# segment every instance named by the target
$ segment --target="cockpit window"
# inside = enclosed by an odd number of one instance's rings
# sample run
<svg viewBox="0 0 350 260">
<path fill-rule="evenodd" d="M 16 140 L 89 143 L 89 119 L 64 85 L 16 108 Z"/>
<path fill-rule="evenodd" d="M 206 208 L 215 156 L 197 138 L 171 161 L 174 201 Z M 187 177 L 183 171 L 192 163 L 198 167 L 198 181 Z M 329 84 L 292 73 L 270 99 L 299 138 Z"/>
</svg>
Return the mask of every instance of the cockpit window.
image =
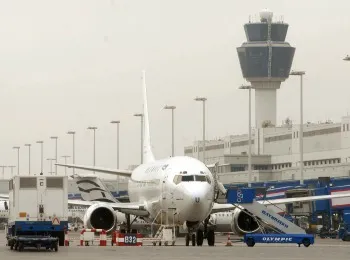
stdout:
<svg viewBox="0 0 350 260">
<path fill-rule="evenodd" d="M 201 182 L 206 182 L 210 184 L 211 183 L 210 178 L 206 175 L 176 175 L 173 180 L 175 184 L 178 184 L 182 182 L 194 182 L 192 181 Z"/>
<path fill-rule="evenodd" d="M 183 175 L 182 177 L 182 181 L 185 182 L 194 181 L 194 176 L 192 175 Z"/>
<path fill-rule="evenodd" d="M 196 181 L 205 182 L 207 181 L 206 176 L 200 175 L 202 176 L 198 175 L 196 177 Z"/>
</svg>

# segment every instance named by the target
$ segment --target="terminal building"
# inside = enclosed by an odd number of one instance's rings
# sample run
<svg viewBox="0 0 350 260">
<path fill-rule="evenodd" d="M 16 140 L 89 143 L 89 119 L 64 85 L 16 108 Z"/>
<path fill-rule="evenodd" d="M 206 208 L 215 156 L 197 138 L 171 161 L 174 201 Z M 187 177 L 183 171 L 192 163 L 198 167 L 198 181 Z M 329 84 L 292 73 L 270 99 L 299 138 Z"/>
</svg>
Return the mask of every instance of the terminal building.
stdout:
<svg viewBox="0 0 350 260">
<path fill-rule="evenodd" d="M 276 124 L 277 107 L 276 92 L 281 87 L 281 83 L 287 79 L 291 73 L 291 69 L 295 50 L 286 40 L 288 25 L 282 21 L 273 21 L 273 13 L 267 9 L 260 11 L 260 21 L 256 22 L 250 21 L 244 25 L 247 41 L 237 48 L 237 52 L 243 77 L 252 85 L 244 87 L 255 93 L 255 126 L 251 131 L 252 182 L 259 182 L 289 180 L 300 180 L 300 154 L 299 150 L 300 124 L 296 124 L 287 118 L 280 126 Z M 345 116 L 335 123 L 330 121 L 313 123 L 309 122 L 303 125 L 303 149 L 304 179 L 314 179 L 320 177 L 338 177 L 349 176 L 350 170 L 350 117 Z M 184 155 L 197 158 L 209 165 L 217 163 L 216 167 L 208 167 L 217 173 L 221 182 L 227 184 L 248 182 L 248 154 L 249 134 L 243 135 L 231 135 L 215 140 L 205 140 L 205 156 L 203 160 L 203 141 L 196 141 L 190 146 L 184 147 Z M 303 72 L 295 74 L 300 76 Z"/>
<path fill-rule="evenodd" d="M 310 123 L 304 124 L 303 143 L 304 179 L 314 179 L 320 177 L 350 177 L 350 117 L 346 116 L 336 123 L 330 122 Z M 288 122 L 278 127 L 271 127 L 256 129 L 252 130 L 251 146 L 252 156 L 252 181 L 257 182 L 300 179 L 299 125 L 294 125 L 290 122 Z M 219 163 L 215 169 L 221 182 L 225 184 L 247 182 L 248 180 L 248 134 L 243 135 L 230 135 L 217 140 L 207 140 L 205 146 L 205 164 L 209 164 Z M 203 161 L 202 152 L 202 141 L 195 141 L 192 146 L 185 147 L 184 151 L 185 155 L 197 158 Z"/>
</svg>

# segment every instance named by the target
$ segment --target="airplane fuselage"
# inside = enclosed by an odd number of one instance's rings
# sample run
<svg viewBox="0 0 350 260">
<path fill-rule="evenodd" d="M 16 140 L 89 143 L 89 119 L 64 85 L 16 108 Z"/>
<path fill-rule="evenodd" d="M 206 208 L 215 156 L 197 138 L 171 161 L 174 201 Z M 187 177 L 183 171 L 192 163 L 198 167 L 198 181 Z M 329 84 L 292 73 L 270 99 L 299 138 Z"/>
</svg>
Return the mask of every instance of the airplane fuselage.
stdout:
<svg viewBox="0 0 350 260">
<path fill-rule="evenodd" d="M 134 170 L 128 183 L 128 190 L 130 202 L 145 202 L 147 205 L 147 209 L 150 214 L 149 218 L 160 224 L 160 210 L 169 212 L 168 218 L 169 224 L 174 222 L 181 225 L 185 222 L 198 222 L 202 221 L 208 217 L 213 206 L 214 201 L 214 180 L 212 175 L 208 168 L 201 162 L 194 158 L 182 156 L 155 161 L 147 164 L 141 165 Z M 176 214 L 169 213 L 173 212 Z"/>
</svg>

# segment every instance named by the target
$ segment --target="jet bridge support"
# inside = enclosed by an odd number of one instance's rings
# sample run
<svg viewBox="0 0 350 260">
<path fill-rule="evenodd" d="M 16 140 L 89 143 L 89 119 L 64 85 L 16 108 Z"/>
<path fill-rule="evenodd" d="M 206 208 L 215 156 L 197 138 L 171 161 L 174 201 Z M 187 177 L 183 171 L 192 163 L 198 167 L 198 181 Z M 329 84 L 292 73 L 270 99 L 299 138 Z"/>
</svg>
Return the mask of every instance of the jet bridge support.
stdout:
<svg viewBox="0 0 350 260">
<path fill-rule="evenodd" d="M 227 202 L 234 204 L 237 208 L 245 209 L 260 220 L 273 227 L 282 233 L 289 234 L 306 234 L 305 230 L 301 228 L 295 224 L 291 222 L 282 216 L 276 213 L 271 209 L 266 207 L 265 205 L 261 204 L 255 200 L 255 190 L 250 188 L 243 188 L 241 189 L 229 189 L 227 193 Z"/>
</svg>

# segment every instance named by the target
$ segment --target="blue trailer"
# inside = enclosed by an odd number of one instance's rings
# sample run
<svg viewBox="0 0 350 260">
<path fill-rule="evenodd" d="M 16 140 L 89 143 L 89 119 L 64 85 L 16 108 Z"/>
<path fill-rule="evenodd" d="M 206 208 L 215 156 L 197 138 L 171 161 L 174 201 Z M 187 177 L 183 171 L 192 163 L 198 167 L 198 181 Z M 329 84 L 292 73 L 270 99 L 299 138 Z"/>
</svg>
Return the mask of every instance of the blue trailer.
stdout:
<svg viewBox="0 0 350 260">
<path fill-rule="evenodd" d="M 305 247 L 309 247 L 312 244 L 314 244 L 314 236 L 309 234 L 245 234 L 244 237 L 244 243 L 246 243 L 248 247 L 252 247 L 257 243 L 295 243 L 299 245 L 299 248 L 302 243 Z"/>
</svg>

